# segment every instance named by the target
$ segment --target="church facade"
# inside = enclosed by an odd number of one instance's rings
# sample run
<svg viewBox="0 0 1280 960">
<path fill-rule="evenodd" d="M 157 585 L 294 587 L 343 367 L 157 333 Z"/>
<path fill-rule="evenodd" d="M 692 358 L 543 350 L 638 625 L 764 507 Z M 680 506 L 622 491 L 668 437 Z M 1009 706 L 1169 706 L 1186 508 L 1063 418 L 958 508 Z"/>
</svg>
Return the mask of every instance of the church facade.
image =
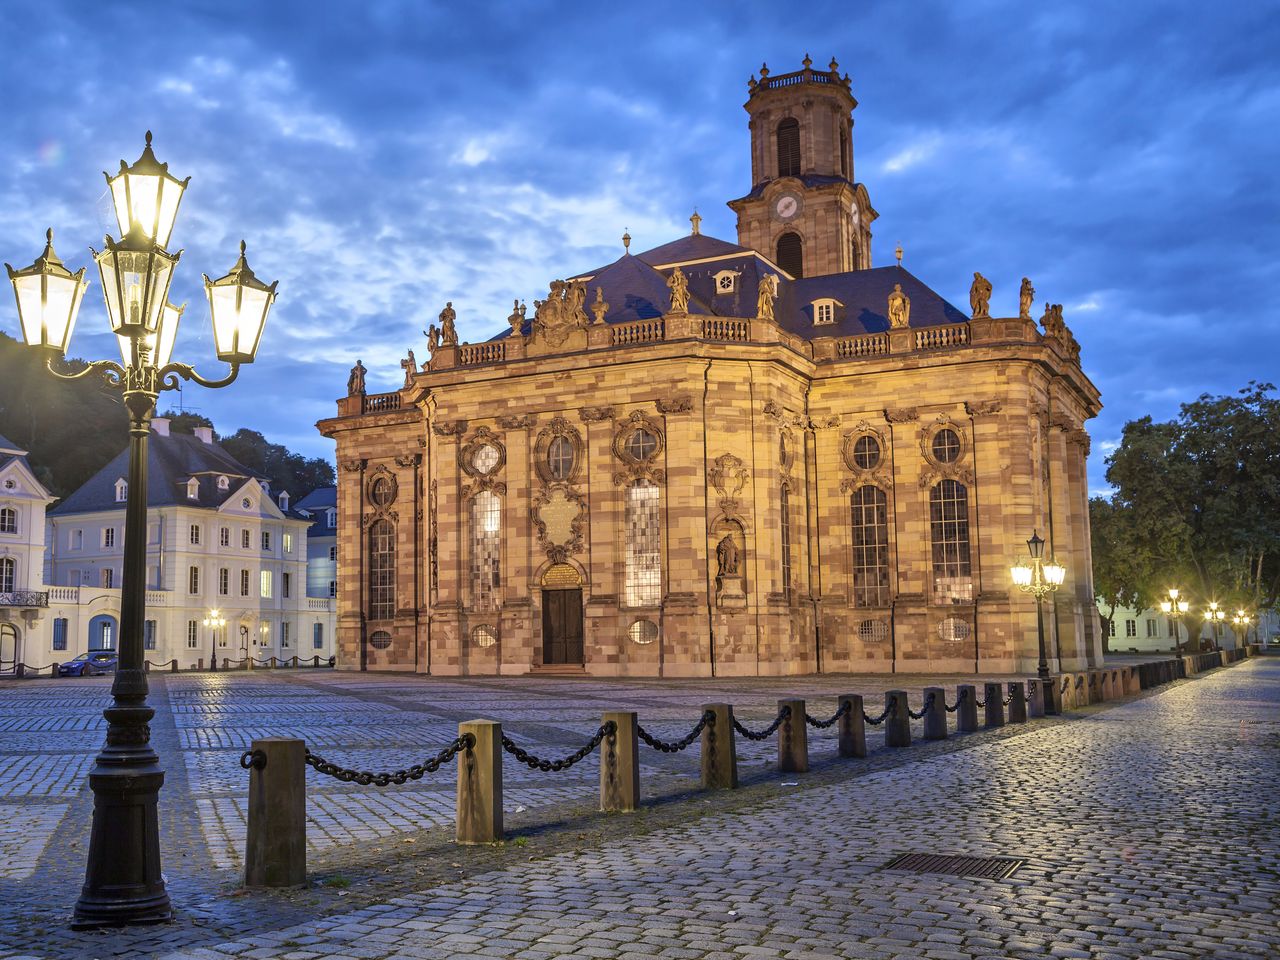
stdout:
<svg viewBox="0 0 1280 960">
<path fill-rule="evenodd" d="M 338 666 L 455 675 L 554 673 L 643 676 L 753 675 L 856 671 L 1030 671 L 1038 660 L 1035 602 L 1014 587 L 1009 571 L 1036 530 L 1069 573 L 1045 608 L 1050 666 L 1076 670 L 1102 657 L 1092 586 L 1085 465 L 1089 442 L 1083 423 L 1100 411 L 1098 392 L 1080 369 L 1078 345 L 1053 304 L 1036 325 L 1031 282 L 1022 280 L 1017 310 L 992 315 L 992 284 L 975 272 L 968 311 L 958 310 L 901 266 L 871 266 L 871 226 L 877 215 L 854 173 L 850 83 L 836 68 L 814 69 L 807 56 L 801 71 L 751 80 L 749 92 L 753 189 L 728 205 L 739 215 L 736 244 L 703 235 L 695 213 L 690 235 L 644 252 L 625 251 L 615 262 L 555 282 L 531 313 L 517 301 L 502 333 L 483 343 L 458 343 L 452 302 L 429 333 L 429 362 L 407 361 L 403 390 L 370 396 L 358 364 L 336 416 L 318 425 L 338 445 Z"/>
</svg>

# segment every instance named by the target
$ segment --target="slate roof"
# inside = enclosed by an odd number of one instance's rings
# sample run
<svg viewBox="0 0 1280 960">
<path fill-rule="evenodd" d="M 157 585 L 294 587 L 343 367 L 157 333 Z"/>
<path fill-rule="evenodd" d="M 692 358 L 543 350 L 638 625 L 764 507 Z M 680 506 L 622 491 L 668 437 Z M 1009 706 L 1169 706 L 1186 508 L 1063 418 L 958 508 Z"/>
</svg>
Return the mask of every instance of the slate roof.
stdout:
<svg viewBox="0 0 1280 960">
<path fill-rule="evenodd" d="M 207 444 L 195 436 L 180 434 L 163 435 L 151 433 L 148 446 L 148 508 L 177 505 L 215 509 L 234 496 L 248 479 L 268 479 L 255 474 L 233 458 L 217 444 Z M 126 449 L 52 510 L 51 516 L 124 508 L 115 498 L 116 481 L 128 476 L 128 453 Z M 199 481 L 199 497 L 193 500 L 187 497 L 186 484 L 193 476 Z M 226 476 L 231 480 L 227 490 L 217 490 L 217 476 Z"/>
<path fill-rule="evenodd" d="M 307 533 L 308 537 L 336 537 L 336 528 L 328 526 L 326 522 L 326 511 L 336 506 L 336 486 L 315 488 L 292 506 L 291 513 L 300 515 L 311 523 Z"/>
<path fill-rule="evenodd" d="M 844 177 L 837 175 L 806 174 L 786 178 L 800 180 L 804 187 L 819 187 L 839 183 L 843 183 L 853 187 L 858 185 Z M 777 181 L 767 180 L 756 184 L 748 194 L 739 200 L 753 199 L 761 195 L 768 186 Z"/>
<path fill-rule="evenodd" d="M 23 453 L 22 448 L 15 444 L 3 435 L 0 435 L 0 451 L 18 453 Z"/>
</svg>

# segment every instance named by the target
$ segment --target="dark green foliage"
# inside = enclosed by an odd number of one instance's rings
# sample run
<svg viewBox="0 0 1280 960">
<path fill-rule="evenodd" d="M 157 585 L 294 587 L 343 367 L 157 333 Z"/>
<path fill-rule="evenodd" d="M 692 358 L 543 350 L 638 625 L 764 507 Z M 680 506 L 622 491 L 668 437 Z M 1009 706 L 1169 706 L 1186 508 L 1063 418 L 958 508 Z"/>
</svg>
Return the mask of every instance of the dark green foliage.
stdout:
<svg viewBox="0 0 1280 960">
<path fill-rule="evenodd" d="M 242 428 L 229 436 L 221 438 L 220 444 L 230 455 L 250 469 L 270 478 L 273 494 L 285 490 L 295 499 L 318 487 L 335 485 L 334 469 L 327 461 L 317 458 L 309 459 L 291 452 L 282 445 L 271 443 L 258 431 Z"/>
</svg>

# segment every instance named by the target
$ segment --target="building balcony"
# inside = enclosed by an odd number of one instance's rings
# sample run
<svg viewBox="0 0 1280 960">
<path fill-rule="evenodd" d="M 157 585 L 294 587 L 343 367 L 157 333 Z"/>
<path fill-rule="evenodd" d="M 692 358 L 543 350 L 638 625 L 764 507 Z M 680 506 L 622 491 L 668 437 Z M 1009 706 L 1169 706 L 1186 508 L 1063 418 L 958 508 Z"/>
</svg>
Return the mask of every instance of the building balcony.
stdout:
<svg viewBox="0 0 1280 960">
<path fill-rule="evenodd" d="M 14 591 L 10 592 L 0 593 L 0 607 L 23 608 L 46 608 L 49 604 L 49 596 L 48 592 L 28 591 Z"/>
</svg>

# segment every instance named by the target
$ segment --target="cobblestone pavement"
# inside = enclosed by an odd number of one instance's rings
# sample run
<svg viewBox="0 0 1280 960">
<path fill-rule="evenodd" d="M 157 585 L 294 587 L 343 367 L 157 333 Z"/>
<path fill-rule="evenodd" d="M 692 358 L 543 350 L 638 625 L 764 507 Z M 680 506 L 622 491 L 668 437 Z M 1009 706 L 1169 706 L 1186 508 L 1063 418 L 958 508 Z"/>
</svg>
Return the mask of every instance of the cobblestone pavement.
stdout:
<svg viewBox="0 0 1280 960">
<path fill-rule="evenodd" d="M 836 761 L 831 734 L 810 730 L 811 774 L 782 776 L 771 767 L 776 744 L 737 741 L 745 790 L 711 795 L 696 793 L 697 749 L 671 757 L 645 750 L 642 777 L 649 806 L 633 817 L 594 814 L 598 769 L 591 760 L 559 775 L 505 765 L 508 844 L 488 849 L 452 846 L 452 770 L 400 788 L 356 787 L 309 773 L 309 841 L 314 887 L 297 893 L 243 894 L 236 883 L 243 845 L 245 777 L 235 760 L 253 736 L 291 734 L 337 762 L 392 769 L 430 755 L 454 736 L 459 720 L 489 716 L 539 756 L 565 755 L 591 736 L 604 709 L 632 708 L 651 732 L 671 739 L 690 729 L 703 702 L 728 701 L 748 726 L 764 727 L 781 697 L 803 691 L 813 715 L 830 715 L 838 692 L 862 692 L 872 713 L 886 687 L 918 690 L 938 678 L 828 677 L 722 681 L 454 680 L 305 671 L 234 677 L 181 674 L 154 678 L 155 739 L 168 771 L 161 809 L 168 887 L 181 912 L 177 923 L 126 932 L 73 934 L 64 925 L 81 879 L 91 802 L 83 776 L 98 745 L 106 681 L 29 681 L 0 687 L 0 899 L 0 958 L 113 956 L 350 958 L 507 957 L 727 958 L 916 957 L 1274 957 L 1280 955 L 1280 844 L 1275 831 L 1280 783 L 1280 659 L 1246 662 L 1124 702 L 1052 719 L 889 752 L 873 731 L 866 761 Z M 907 851 L 1010 856 L 1027 861 L 1010 879 L 998 881 L 885 871 L 885 863 Z"/>
</svg>

